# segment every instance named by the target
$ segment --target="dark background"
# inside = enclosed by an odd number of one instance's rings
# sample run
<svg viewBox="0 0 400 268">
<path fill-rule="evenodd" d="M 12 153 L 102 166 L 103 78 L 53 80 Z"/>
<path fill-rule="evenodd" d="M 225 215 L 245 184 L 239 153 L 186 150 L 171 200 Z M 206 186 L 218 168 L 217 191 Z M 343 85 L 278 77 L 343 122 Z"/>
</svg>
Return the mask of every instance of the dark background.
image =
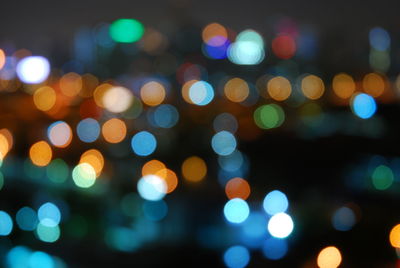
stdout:
<svg viewBox="0 0 400 268">
<path fill-rule="evenodd" d="M 264 192 L 277 187 L 283 188 L 290 199 L 293 214 L 298 223 L 290 242 L 289 254 L 279 262 L 266 261 L 258 251 L 252 258 L 249 267 L 314 267 L 312 261 L 321 248 L 328 244 L 336 244 L 343 254 L 343 267 L 395 267 L 396 254 L 388 242 L 388 233 L 399 219 L 399 194 L 373 194 L 346 186 L 349 172 L 354 166 L 364 167 L 370 156 L 377 154 L 392 158 L 400 155 L 398 140 L 400 133 L 398 115 L 400 111 L 397 104 L 381 105 L 378 114 L 385 124 L 385 132 L 378 138 L 361 137 L 356 131 L 354 135 L 347 135 L 336 131 L 329 136 L 309 139 L 299 138 L 296 131 L 292 129 L 266 134 L 254 142 L 242 142 L 239 147 L 251 160 L 250 180 L 255 198 L 261 199 Z M 74 34 L 82 26 L 92 26 L 100 22 L 109 22 L 122 17 L 132 17 L 159 30 L 190 24 L 200 29 L 207 24 L 215 21 L 239 31 L 250 28 L 267 34 L 271 32 L 271 23 L 276 17 L 287 16 L 301 23 L 313 26 L 319 34 L 321 48 L 315 64 L 326 77 L 331 77 L 339 71 L 346 71 L 358 74 L 368 71 L 368 32 L 374 26 L 385 27 L 392 35 L 392 68 L 388 74 L 397 74 L 396 62 L 400 34 L 399 13 L 400 3 L 396 1 L 359 1 L 355 0 L 319 1 L 291 1 L 285 0 L 275 1 L 186 1 L 182 0 L 112 1 L 97 0 L 77 1 L 16 1 L 0 2 L 0 41 L 14 43 L 16 47 L 29 49 L 36 54 L 53 55 L 55 48 L 68 56 Z M 192 226 L 186 237 L 175 245 L 154 246 L 131 254 L 111 252 L 99 245 L 93 239 L 76 243 L 62 243 L 52 246 L 31 245 L 37 249 L 42 249 L 60 257 L 73 267 L 185 267 L 223 266 L 220 252 L 200 248 L 195 239 L 196 226 Z M 223 196 L 215 182 L 209 188 L 191 189 L 184 187 L 178 191 L 179 200 L 198 213 L 190 214 L 192 221 L 206 217 L 215 205 L 222 210 Z M 355 201 L 363 212 L 362 220 L 349 232 L 337 232 L 330 226 L 330 215 L 335 205 Z M 1 202 L 19 203 L 17 196 L 25 196 L 16 184 L 1 195 Z M 181 146 L 175 153 L 183 155 L 190 149 L 199 149 L 187 139 L 188 146 Z M 210 161 L 216 161 L 209 148 L 201 153 Z M 345 108 L 334 108 L 333 112 L 341 113 Z M 174 169 L 179 170 L 178 162 L 171 164 Z M 181 135 L 183 144 L 186 136 L 184 131 Z M 273 167 L 275 173 L 271 173 L 268 167 Z"/>
</svg>

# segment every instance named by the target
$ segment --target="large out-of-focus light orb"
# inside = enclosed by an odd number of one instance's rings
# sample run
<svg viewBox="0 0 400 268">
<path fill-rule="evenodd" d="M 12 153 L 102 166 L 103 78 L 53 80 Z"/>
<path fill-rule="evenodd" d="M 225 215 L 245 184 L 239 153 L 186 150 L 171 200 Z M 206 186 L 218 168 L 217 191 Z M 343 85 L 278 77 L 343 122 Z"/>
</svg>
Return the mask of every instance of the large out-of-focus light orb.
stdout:
<svg viewBox="0 0 400 268">
<path fill-rule="evenodd" d="M 150 106 L 156 106 L 162 103 L 164 100 L 166 96 L 166 91 L 165 87 L 162 83 L 155 81 L 151 81 L 146 83 L 142 86 L 140 90 L 140 94 L 142 101 L 146 104 Z"/>
<path fill-rule="evenodd" d="M 285 119 L 285 115 L 284 111 L 279 105 L 275 104 L 266 104 L 268 105 L 263 105 L 257 108 L 254 113 L 254 120 L 257 126 L 263 129 L 269 129 L 278 127 L 282 125 Z"/>
<path fill-rule="evenodd" d="M 47 202 L 39 207 L 38 212 L 38 218 L 41 224 L 42 224 L 49 227 L 53 227 L 59 224 L 61 219 L 61 213 L 57 206 L 51 202 Z"/>
<path fill-rule="evenodd" d="M 96 141 L 100 134 L 100 126 L 98 122 L 95 119 L 91 118 L 86 118 L 79 122 L 77 126 L 77 133 L 80 140 L 86 143 L 90 143 Z"/>
<path fill-rule="evenodd" d="M 79 163 L 86 163 L 93 167 L 94 171 L 95 170 L 97 178 L 99 176 L 104 166 L 104 158 L 100 151 L 99 151 L 95 149 L 90 149 L 82 154 Z"/>
<path fill-rule="evenodd" d="M 118 143 L 120 142 L 126 137 L 127 129 L 125 122 L 120 119 L 116 118 L 111 118 L 103 124 L 102 129 L 102 133 L 105 140 L 110 143 Z"/>
<path fill-rule="evenodd" d="M 41 241 L 49 243 L 53 243 L 57 241 L 59 239 L 60 235 L 60 229 L 58 225 L 54 226 L 46 226 L 41 223 L 40 222 L 37 226 L 36 231 L 37 236 Z"/>
<path fill-rule="evenodd" d="M 126 88 L 122 87 L 113 87 L 106 91 L 104 95 L 103 96 L 103 104 L 106 109 L 111 112 L 116 113 L 120 113 L 125 111 L 129 108 L 131 104 L 133 99 L 133 95 L 131 91 Z"/>
<path fill-rule="evenodd" d="M 333 90 L 337 96 L 343 99 L 345 99 L 350 98 L 353 94 L 356 88 L 356 85 L 353 78 L 349 75 L 344 73 L 339 73 L 333 78 L 332 85 Z"/>
<path fill-rule="evenodd" d="M 272 99 L 279 101 L 283 101 L 287 99 L 288 99 L 292 92 L 292 88 L 289 80 L 286 78 L 282 76 L 277 76 L 268 81 L 267 85 L 267 89 L 268 93 Z"/>
<path fill-rule="evenodd" d="M 61 266 L 64 266 L 57 263 L 56 263 L 50 255 L 44 252 L 40 251 L 34 251 L 30 256 L 28 261 L 29 265 L 28 267 L 33 268 L 53 268 Z"/>
<path fill-rule="evenodd" d="M 271 217 L 271 218 L 268 223 L 268 230 L 270 234 L 274 237 L 279 238 L 285 238 L 289 236 L 292 232 L 294 227 L 294 224 L 292 219 L 288 214 L 284 213 L 278 213 Z"/>
<path fill-rule="evenodd" d="M 190 86 L 189 91 L 189 98 L 192 103 L 201 106 L 207 105 L 208 104 L 213 100 L 214 96 L 214 91 L 211 85 L 208 83 L 204 81 L 197 81 Z"/>
<path fill-rule="evenodd" d="M 19 78 L 22 82 L 29 84 L 37 84 L 41 83 L 46 80 L 50 72 L 50 65 L 48 61 L 45 57 L 39 56 L 30 56 L 25 58 L 18 62 L 16 71 Z"/>
<path fill-rule="evenodd" d="M 134 153 L 140 156 L 147 156 L 153 153 L 155 150 L 157 146 L 157 141 L 154 135 L 149 132 L 145 131 L 141 131 L 134 135 L 131 141 L 131 146 Z"/>
<path fill-rule="evenodd" d="M 283 34 L 276 37 L 272 42 L 272 50 L 277 57 L 283 59 L 288 59 L 292 58 L 295 54 L 297 49 L 295 40 L 292 36 Z"/>
<path fill-rule="evenodd" d="M 86 163 L 81 163 L 76 166 L 73 170 L 72 175 L 73 180 L 76 185 L 81 188 L 88 188 L 92 186 L 95 182 L 96 178 L 96 172 L 92 166 L 90 164 Z"/>
<path fill-rule="evenodd" d="M 198 182 L 202 180 L 206 176 L 207 172 L 207 166 L 203 159 L 199 157 L 195 156 L 191 156 L 184 161 L 181 168 L 182 174 L 185 179 L 192 182 Z"/>
<path fill-rule="evenodd" d="M 165 181 L 166 180 L 164 180 L 158 176 L 154 175 L 147 175 L 145 176 L 144 176 L 138 181 L 137 188 L 139 195 L 144 199 L 151 201 L 156 201 L 160 200 L 166 195 L 167 189 L 167 185 Z"/>
<path fill-rule="evenodd" d="M 110 25 L 110 35 L 112 39 L 116 42 L 125 43 L 132 43 L 137 41 L 141 39 L 144 33 L 144 28 L 142 24 L 138 21 L 134 19 L 119 19 L 115 21 Z"/>
<path fill-rule="evenodd" d="M 233 246 L 227 249 L 225 252 L 223 257 L 225 265 L 229 268 L 243 268 L 247 266 L 250 260 L 250 255 L 248 249 L 242 246 L 237 245 L 239 246 Z"/>
<path fill-rule="evenodd" d="M 340 252 L 337 248 L 333 246 L 329 246 L 321 250 L 317 258 L 317 263 L 318 267 L 323 268 L 335 268 L 339 266 L 342 260 L 342 257 Z"/>
<path fill-rule="evenodd" d="M 227 131 L 220 131 L 213 136 L 211 142 L 212 147 L 215 153 L 219 155 L 225 156 L 229 155 L 235 151 L 237 144 L 236 140 L 233 134 Z"/>
<path fill-rule="evenodd" d="M 363 119 L 367 119 L 371 117 L 375 114 L 377 107 L 374 98 L 369 95 L 364 93 L 361 93 L 356 95 L 352 98 L 351 107 L 355 115 Z"/>
<path fill-rule="evenodd" d="M 30 148 L 29 155 L 32 162 L 34 164 L 38 166 L 47 166 L 51 160 L 52 156 L 52 150 L 50 146 L 47 142 L 43 141 L 39 141 L 31 146 Z"/>
<path fill-rule="evenodd" d="M 246 200 L 250 194 L 251 191 L 249 183 L 245 180 L 241 178 L 237 177 L 228 181 L 225 187 L 225 192 L 226 194 L 229 199 L 238 198 L 242 198 L 240 199 Z"/>
<path fill-rule="evenodd" d="M 274 215 L 278 213 L 284 212 L 287 210 L 289 203 L 287 198 L 285 194 L 278 190 L 274 190 L 267 194 L 264 199 L 263 203 L 263 207 L 266 212 L 270 215 Z"/>
<path fill-rule="evenodd" d="M 169 104 L 165 104 L 158 106 L 155 110 L 153 114 L 154 123 L 159 127 L 164 128 L 170 128 L 176 125 L 179 119 L 179 113 L 177 109 L 173 106 Z"/>
<path fill-rule="evenodd" d="M 381 190 L 385 190 L 389 188 L 393 183 L 395 177 L 391 168 L 385 165 L 379 165 L 379 166 L 375 168 L 371 176 L 372 182 L 372 183 L 376 189 Z"/>
<path fill-rule="evenodd" d="M 70 143 L 72 139 L 72 131 L 68 124 L 66 122 L 62 121 L 58 121 L 51 124 L 48 129 L 47 134 L 50 141 L 54 146 L 63 148 L 68 146 Z"/>
<path fill-rule="evenodd" d="M 8 252 L 4 259 L 5 259 L 5 263 L 8 265 L 4 267 L 12 268 L 17 267 L 27 267 L 27 263 L 32 253 L 31 250 L 24 246 L 16 246 L 12 248 L 8 251 Z"/>
<path fill-rule="evenodd" d="M 238 34 L 235 41 L 228 49 L 228 59 L 232 62 L 239 65 L 252 65 L 259 64 L 263 60 L 265 55 L 264 50 L 264 43 L 262 37 L 256 32 L 252 30 L 246 30 Z"/>
<path fill-rule="evenodd" d="M 16 222 L 19 228 L 25 231 L 33 231 L 36 227 L 38 223 L 37 213 L 31 208 L 25 206 L 18 210 L 17 214 L 16 215 Z"/>
<path fill-rule="evenodd" d="M 390 233 L 389 238 L 391 246 L 396 248 L 400 248 L 400 224 L 398 224 L 392 228 Z"/>
<path fill-rule="evenodd" d="M 230 200 L 225 204 L 224 209 L 224 215 L 227 220 L 232 223 L 241 223 L 245 221 L 248 217 L 250 212 L 249 206 L 248 206 L 247 202 L 242 199 L 238 198 L 235 198 Z"/>
<path fill-rule="evenodd" d="M 389 33 L 384 29 L 380 27 L 375 27 L 370 30 L 369 35 L 369 40 L 370 44 L 375 50 L 382 51 L 388 50 L 390 47 L 390 42 L 391 42 Z"/>
<path fill-rule="evenodd" d="M 320 98 L 323 94 L 325 90 L 325 86 L 323 80 L 317 76 L 313 75 L 307 75 L 302 79 L 301 84 L 301 89 L 304 95 L 308 98 L 312 100 L 315 100 Z"/>
<path fill-rule="evenodd" d="M 350 208 L 346 207 L 341 207 L 335 211 L 332 217 L 332 224 L 335 229 L 341 231 L 347 231 L 351 229 L 354 225 L 356 221 L 356 217 L 354 213 Z"/>
<path fill-rule="evenodd" d="M 237 41 L 239 42 L 234 42 L 228 49 L 228 59 L 232 62 L 239 65 L 255 65 L 260 63 L 264 58 L 264 50 L 259 47 L 256 43 L 248 41 Z"/>
<path fill-rule="evenodd" d="M 6 236 L 10 234 L 13 228 L 13 224 L 12 220 L 10 216 L 7 212 L 3 211 L 0 211 L 0 236 Z"/>
<path fill-rule="evenodd" d="M 40 88 L 35 91 L 33 97 L 34 103 L 37 108 L 42 111 L 47 111 L 49 110 L 55 105 L 57 97 L 55 90 L 53 88 L 46 86 Z"/>
<path fill-rule="evenodd" d="M 225 95 L 230 101 L 235 102 L 241 102 L 245 100 L 249 95 L 249 87 L 246 81 L 242 79 L 238 78 L 232 78 L 225 84 L 224 89 L 224 93 Z"/>
</svg>

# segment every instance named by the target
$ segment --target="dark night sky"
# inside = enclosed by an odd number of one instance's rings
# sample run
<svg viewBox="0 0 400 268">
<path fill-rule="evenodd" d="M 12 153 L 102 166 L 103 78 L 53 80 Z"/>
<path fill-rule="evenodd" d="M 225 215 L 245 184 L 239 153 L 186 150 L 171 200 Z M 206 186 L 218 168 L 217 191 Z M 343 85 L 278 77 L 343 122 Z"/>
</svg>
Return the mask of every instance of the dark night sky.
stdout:
<svg viewBox="0 0 400 268">
<path fill-rule="evenodd" d="M 116 0 L 111 1 L 101 0 L 90 0 L 80 1 L 76 0 L 64 1 L 43 0 L 39 1 L 19 0 L 4 0 L 2 4 L 0 19 L 0 40 L 13 40 L 18 46 L 30 48 L 37 46 L 38 40 L 57 39 L 61 42 L 70 40 L 73 32 L 83 25 L 92 26 L 101 21 L 109 22 L 119 17 L 133 17 L 157 28 L 162 27 L 173 21 L 185 17 L 201 26 L 213 21 L 217 21 L 236 30 L 251 28 L 263 32 L 263 29 L 270 27 L 271 19 L 277 16 L 289 16 L 303 23 L 314 25 L 321 31 L 330 33 L 344 31 L 353 35 L 378 25 L 389 29 L 398 30 L 398 1 L 394 0 L 380 1 L 368 0 L 364 1 L 352 0 L 321 1 L 317 0 L 298 1 L 288 0 L 274 0 L 270 1 L 254 0 L 240 1 L 236 0 L 226 1 L 163 0 L 154 0 L 138 1 Z"/>
</svg>

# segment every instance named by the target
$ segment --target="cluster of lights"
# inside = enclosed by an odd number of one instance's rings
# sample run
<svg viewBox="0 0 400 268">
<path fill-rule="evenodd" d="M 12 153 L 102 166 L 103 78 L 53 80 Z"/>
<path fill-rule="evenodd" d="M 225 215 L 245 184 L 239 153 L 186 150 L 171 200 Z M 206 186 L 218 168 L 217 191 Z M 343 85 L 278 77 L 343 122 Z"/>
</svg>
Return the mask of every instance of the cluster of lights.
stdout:
<svg viewBox="0 0 400 268">
<path fill-rule="evenodd" d="M 313 113 L 321 107 L 315 102 L 327 96 L 328 92 L 333 96 L 333 103 L 338 105 L 347 104 L 357 118 L 368 120 L 377 112 L 377 102 L 389 91 L 387 78 L 383 74 L 389 67 L 390 36 L 383 28 L 373 28 L 369 36 L 371 48 L 370 63 L 375 72 L 365 75 L 360 83 L 348 74 L 340 73 L 334 76 L 330 87 L 318 75 L 306 74 L 299 76 L 296 80 L 284 74 L 262 76 L 254 83 L 239 77 L 224 77 L 219 84 L 207 78 L 207 71 L 202 65 L 185 63 L 178 67 L 177 79 L 181 86 L 181 98 L 196 111 L 211 110 L 220 101 L 239 108 L 221 112 L 213 118 L 212 126 L 215 133 L 209 137 L 209 146 L 218 158 L 218 180 L 223 187 L 228 200 L 223 208 L 223 215 L 230 225 L 240 228 L 241 244 L 229 247 L 223 254 L 223 260 L 227 267 L 238 268 L 247 266 L 250 261 L 250 249 L 258 248 L 268 260 L 279 260 L 287 254 L 289 247 L 286 239 L 292 234 L 295 226 L 292 217 L 288 214 L 289 202 L 284 192 L 275 190 L 268 193 L 262 203 L 263 211 L 259 211 L 247 200 L 251 194 L 251 184 L 245 179 L 249 166 L 247 156 L 239 150 L 242 134 L 237 130 L 243 127 L 241 114 L 250 111 L 249 124 L 266 131 L 281 127 L 290 114 L 289 110 L 310 104 Z M 20 59 L 13 56 L 8 56 L 0 49 L 0 80 L 12 80 L 15 75 L 26 87 L 26 91 L 31 94 L 34 106 L 52 120 L 45 135 L 31 145 L 29 149 L 29 159 L 35 167 L 44 167 L 46 175 L 53 183 L 64 184 L 71 175 L 74 185 L 83 190 L 93 187 L 102 174 L 106 160 L 102 152 L 97 149 L 89 149 L 81 154 L 79 162 L 71 168 L 63 159 L 54 157 L 62 150 L 66 150 L 78 141 L 95 148 L 102 141 L 110 145 L 125 147 L 127 139 L 129 150 L 140 159 L 150 157 L 164 146 L 163 134 L 176 127 L 183 116 L 179 107 L 169 103 L 175 97 L 167 79 L 151 77 L 141 78 L 129 83 L 110 81 L 102 83 L 94 76 L 68 72 L 59 77 L 52 77 L 49 60 L 41 56 L 27 56 Z M 211 60 L 227 59 L 235 65 L 258 65 L 271 55 L 266 55 L 265 40 L 256 30 L 245 30 L 237 34 L 218 23 L 211 23 L 202 30 L 203 45 L 202 53 Z M 166 197 L 176 189 L 179 181 L 176 173 L 159 160 L 152 159 L 143 165 L 141 177 L 137 182 L 137 196 L 126 195 L 121 203 L 122 210 L 127 214 L 134 214 L 128 204 L 142 202 L 140 210 L 146 220 L 157 223 L 167 217 L 169 209 Z M 53 203 L 49 202 L 41 205 L 37 211 L 27 206 L 20 208 L 15 217 L 16 224 L 22 231 L 34 231 L 39 240 L 49 243 L 56 242 L 60 237 L 61 210 Z M 139 21 L 132 19 L 120 19 L 105 27 L 108 31 L 105 36 L 102 28 L 98 33 L 98 43 L 106 47 L 114 42 L 122 44 L 136 43 L 150 54 L 158 49 L 150 47 L 154 40 L 164 40 L 158 31 L 145 28 Z M 301 47 L 294 31 L 278 31 L 271 43 L 271 51 L 278 59 L 292 59 Z M 198 156 L 189 156 L 182 162 L 180 173 L 188 183 L 196 184 L 207 178 L 208 168 L 205 160 Z M 15 247 L 8 252 L 7 261 L 11 267 L 21 255 L 27 259 L 31 267 L 51 267 L 55 259 L 43 252 L 32 252 L 22 247 Z M 122 251 L 133 251 L 140 245 L 126 237 L 138 235 L 128 228 L 119 227 L 108 230 L 106 237 L 107 244 Z M 332 226 L 339 231 L 349 231 L 357 222 L 357 209 L 351 204 L 336 209 L 332 215 Z M 378 190 L 385 190 L 391 187 L 395 176 L 390 167 L 382 164 L 375 167 L 371 174 L 372 185 Z M 319 267 L 338 267 L 342 259 L 339 249 L 331 245 L 320 251 L 316 260 Z M 3 128 L 0 132 L 0 153 L 1 163 L 13 145 L 13 138 L 9 130 Z M 14 228 L 12 217 L 6 211 L 0 211 L 0 236 L 9 236 Z M 397 224 L 390 233 L 390 242 L 393 247 L 400 248 L 400 229 Z M 70 121 L 66 115 L 79 103 L 79 122 Z M 263 98 L 268 103 L 261 103 L 259 97 Z"/>
</svg>

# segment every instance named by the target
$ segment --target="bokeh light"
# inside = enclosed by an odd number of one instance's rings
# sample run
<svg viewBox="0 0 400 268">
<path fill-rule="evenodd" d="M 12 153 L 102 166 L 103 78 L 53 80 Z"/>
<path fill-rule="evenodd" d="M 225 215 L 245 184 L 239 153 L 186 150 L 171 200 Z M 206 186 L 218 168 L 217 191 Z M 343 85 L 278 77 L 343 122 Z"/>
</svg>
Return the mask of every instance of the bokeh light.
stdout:
<svg viewBox="0 0 400 268">
<path fill-rule="evenodd" d="M 125 123 L 121 119 L 115 118 L 111 118 L 103 124 L 102 129 L 102 134 L 105 140 L 110 143 L 118 143 L 125 139 L 127 131 L 127 128 Z"/>
<path fill-rule="evenodd" d="M 162 103 L 164 100 L 166 96 L 166 92 L 165 88 L 161 83 L 154 81 L 150 81 L 143 85 L 140 90 L 140 94 L 142 101 L 146 104 L 150 106 L 156 106 Z"/>
<path fill-rule="evenodd" d="M 207 166 L 204 160 L 199 157 L 195 156 L 192 156 L 188 158 L 182 163 L 181 171 L 184 178 L 189 181 L 193 182 L 197 182 L 203 180 L 207 173 Z"/>
<path fill-rule="evenodd" d="M 282 101 L 288 99 L 292 91 L 292 88 L 290 83 L 289 80 L 284 77 L 280 76 L 276 77 L 275 77 L 268 81 L 267 86 L 267 90 L 271 98 L 278 101 Z"/>
<path fill-rule="evenodd" d="M 360 118 L 365 119 L 367 119 L 371 117 L 375 114 L 377 108 L 376 103 L 373 97 L 364 93 L 359 93 L 352 97 L 351 106 L 353 113 Z"/>
<path fill-rule="evenodd" d="M 243 268 L 247 266 L 250 260 L 250 254 L 246 247 L 237 245 L 239 246 L 233 246 L 227 249 L 225 252 L 223 257 L 225 265 L 230 268 Z"/>
<path fill-rule="evenodd" d="M 145 201 L 142 206 L 143 213 L 146 218 L 152 221 L 159 221 L 165 218 L 168 212 L 168 208 L 167 203 L 163 200 L 160 200 L 156 201 Z"/>
<path fill-rule="evenodd" d="M 335 268 L 339 266 L 342 260 L 342 257 L 340 252 L 337 248 L 333 246 L 329 246 L 321 250 L 317 258 L 317 263 L 318 267 L 323 268 Z"/>
<path fill-rule="evenodd" d="M 238 78 L 233 78 L 228 81 L 227 82 L 224 87 L 224 91 L 226 98 L 233 102 L 241 102 L 245 100 L 248 97 L 249 93 L 249 87 L 247 83 L 247 82 L 242 79 Z"/>
<path fill-rule="evenodd" d="M 384 165 L 379 165 L 379 166 L 375 168 L 371 176 L 373 185 L 376 189 L 380 190 L 384 190 L 389 188 L 392 184 L 394 180 L 394 175 L 392 171 L 388 166 Z"/>
<path fill-rule="evenodd" d="M 48 127 L 47 135 L 52 145 L 62 148 L 66 147 L 71 143 L 72 139 L 72 131 L 70 127 L 66 122 L 62 121 L 58 121 L 53 123 Z"/>
<path fill-rule="evenodd" d="M 391 246 L 396 248 L 400 248 L 400 224 L 398 224 L 392 228 L 390 232 L 389 238 Z"/>
<path fill-rule="evenodd" d="M 269 221 L 268 224 L 268 230 L 270 234 L 274 237 L 279 238 L 285 238 L 289 236 L 292 232 L 294 227 L 294 224 L 292 219 L 288 214 L 281 212 L 283 213 L 278 213 L 272 216 Z"/>
<path fill-rule="evenodd" d="M 211 142 L 212 148 L 216 154 L 220 155 L 225 156 L 229 155 L 235 151 L 237 144 L 236 139 L 233 134 L 227 131 L 220 131 L 213 136 Z"/>
<path fill-rule="evenodd" d="M 32 162 L 34 164 L 38 166 L 45 166 L 49 164 L 51 160 L 52 156 L 52 150 L 48 143 L 44 141 L 39 141 L 31 146 L 30 148 L 29 155 Z"/>
<path fill-rule="evenodd" d="M 127 19 L 123 18 L 125 19 L 119 19 L 115 21 L 111 24 L 109 29 L 111 38 L 116 42 L 125 43 L 132 43 L 137 41 L 141 39 L 144 33 L 144 26 L 138 21 L 134 19 Z"/>
<path fill-rule="evenodd" d="M 4 52 L 1 48 L 0 51 L 0 70 L 2 69 L 6 62 L 6 57 Z"/>
<path fill-rule="evenodd" d="M 216 133 L 224 130 L 229 132 L 234 133 L 237 131 L 238 127 L 238 123 L 236 117 L 229 113 L 222 113 L 218 115 L 217 115 L 214 120 L 213 123 L 213 127 Z"/>
<path fill-rule="evenodd" d="M 56 264 L 51 256 L 44 252 L 40 251 L 34 251 L 30 256 L 28 261 L 29 265 L 30 268 L 53 268 L 57 267 Z"/>
<path fill-rule="evenodd" d="M 188 96 L 190 100 L 190 104 L 191 103 L 201 106 L 204 106 L 208 104 L 213 100 L 214 96 L 214 91 L 211 85 L 208 83 L 204 81 L 198 81 L 193 83 L 190 87 L 188 92 Z"/>
<path fill-rule="evenodd" d="M 164 176 L 166 176 L 166 167 L 164 163 L 158 160 L 154 159 L 145 163 L 142 168 L 142 176 L 150 175 L 153 174 L 153 175 L 159 172 Z"/>
<path fill-rule="evenodd" d="M 290 36 L 288 35 L 283 35 L 285 34 L 277 36 L 273 39 L 272 44 L 272 50 L 277 57 L 283 59 L 288 59 L 292 58 L 295 54 L 297 49 L 295 40 Z"/>
<path fill-rule="evenodd" d="M 250 193 L 250 187 L 249 183 L 245 180 L 241 178 L 232 178 L 232 179 L 228 181 L 225 187 L 225 192 L 227 196 L 229 199 L 238 198 L 245 200 L 249 197 Z"/>
<path fill-rule="evenodd" d="M 77 134 L 80 140 L 87 143 L 91 143 L 97 140 L 100 134 L 100 126 L 96 119 L 91 118 L 87 118 L 80 121 L 77 126 Z"/>
<path fill-rule="evenodd" d="M 157 146 L 157 141 L 154 135 L 147 131 L 143 131 L 136 133 L 132 138 L 131 142 L 131 146 L 134 153 L 140 156 L 147 156 L 151 154 L 156 150 Z"/>
<path fill-rule="evenodd" d="M 59 85 L 61 91 L 64 95 L 69 97 L 73 97 L 79 94 L 79 93 L 82 89 L 83 81 L 82 83 L 82 78 L 79 74 L 71 72 L 64 75 L 60 78 Z"/>
<path fill-rule="evenodd" d="M 60 223 L 61 219 L 61 213 L 58 207 L 54 204 L 50 202 L 48 202 L 41 205 L 38 210 L 38 218 L 41 224 L 48 227 L 52 227 L 56 226 Z"/>
<path fill-rule="evenodd" d="M 10 216 L 7 212 L 3 211 L 0 211 L 0 236 L 8 236 L 11 232 L 13 229 L 13 222 Z"/>
<path fill-rule="evenodd" d="M 179 119 L 179 113 L 177 109 L 172 105 L 168 104 L 162 104 L 157 107 L 152 114 L 154 122 L 158 127 L 165 128 L 170 128 L 176 125 Z"/>
<path fill-rule="evenodd" d="M 263 129 L 269 129 L 278 127 L 282 125 L 285 119 L 285 114 L 283 110 L 279 105 L 275 104 L 266 104 L 268 105 L 263 105 L 257 108 L 254 113 L 254 120 L 257 126 Z"/>
<path fill-rule="evenodd" d="M 390 48 L 390 42 L 391 42 L 389 33 L 384 29 L 380 27 L 375 27 L 370 30 L 369 35 L 369 41 L 371 46 L 376 50 L 380 51 L 384 51 Z"/>
<path fill-rule="evenodd" d="M 155 175 L 165 180 L 167 187 L 166 193 L 168 194 L 173 192 L 177 187 L 178 183 L 178 178 L 175 172 L 169 169 L 161 169 L 155 173 Z"/>
<path fill-rule="evenodd" d="M 246 30 L 238 34 L 234 43 L 231 44 L 228 49 L 228 59 L 232 62 L 239 65 L 255 65 L 261 63 L 264 58 L 265 54 L 264 49 L 264 43 L 262 37 L 256 32 L 252 30 Z"/>
<path fill-rule="evenodd" d="M 282 192 L 278 190 L 274 190 L 274 191 L 269 192 L 265 197 L 263 201 L 263 207 L 266 212 L 270 215 L 272 216 L 278 213 L 284 212 L 288 209 L 289 203 L 287 198 L 285 194 Z"/>
<path fill-rule="evenodd" d="M 81 155 L 79 164 L 85 163 L 89 164 L 94 170 L 96 174 L 97 178 L 99 176 L 104 166 L 104 158 L 101 152 L 96 149 L 91 149 L 86 151 Z"/>
<path fill-rule="evenodd" d="M 356 221 L 356 217 L 352 209 L 348 207 L 345 206 L 340 208 L 335 211 L 332 217 L 332 224 L 335 229 L 341 231 L 347 231 L 351 229 L 354 225 Z"/>
<path fill-rule="evenodd" d="M 18 76 L 21 81 L 28 84 L 37 84 L 41 83 L 45 81 L 49 75 L 50 71 L 50 65 L 47 59 L 41 56 L 30 56 L 25 58 L 18 62 L 16 70 Z"/>
<path fill-rule="evenodd" d="M 246 201 L 242 199 L 238 198 L 235 198 L 230 200 L 225 204 L 224 209 L 224 215 L 227 221 L 236 224 L 244 222 L 248 217 L 250 212 L 250 209 Z"/>
<path fill-rule="evenodd" d="M 49 110 L 55 105 L 56 101 L 56 93 L 53 88 L 52 88 L 48 86 L 44 86 L 36 90 L 33 96 L 34 103 L 37 108 L 42 111 L 47 111 Z"/>
<path fill-rule="evenodd" d="M 225 27 L 218 23 L 211 23 L 207 25 L 203 28 L 202 35 L 203 42 L 204 42 L 212 46 L 219 46 L 223 44 L 224 43 L 224 39 L 226 40 L 228 36 L 228 35 L 227 31 Z M 220 37 L 220 39 L 215 39 L 215 37 Z"/>
<path fill-rule="evenodd" d="M 38 222 L 38 218 L 36 213 L 32 208 L 25 206 L 18 210 L 17 214 L 16 215 L 16 222 L 18 226 L 21 230 L 28 231 L 32 231 L 36 229 Z"/>
<path fill-rule="evenodd" d="M 383 94 L 383 93 L 385 89 L 385 82 L 383 78 L 378 74 L 374 73 L 370 73 L 366 75 L 365 75 L 363 79 L 363 88 L 365 92 L 373 97 L 378 97 Z"/>
<path fill-rule="evenodd" d="M 107 110 L 114 113 L 120 113 L 126 111 L 130 106 L 132 102 L 134 97 L 132 93 L 129 89 L 122 87 L 114 87 L 110 88 L 104 93 L 102 103 Z"/>
<path fill-rule="evenodd" d="M 65 161 L 59 158 L 52 160 L 48 166 L 46 168 L 46 172 L 47 176 L 52 182 L 57 183 L 62 183 L 66 181 L 69 176 L 69 168 Z"/>
<path fill-rule="evenodd" d="M 75 167 L 72 172 L 72 177 L 74 182 L 78 187 L 83 188 L 88 188 L 94 185 L 94 184 L 96 180 L 96 172 L 93 167 L 89 164 L 85 162 L 81 163 L 76 166 Z"/>
<path fill-rule="evenodd" d="M 139 179 L 138 183 L 137 184 L 137 189 L 139 194 L 143 199 L 151 201 L 156 201 L 160 200 L 165 196 L 167 189 L 167 185 L 165 181 L 161 178 L 155 175 L 146 175 Z"/>
<path fill-rule="evenodd" d="M 335 75 L 332 82 L 332 86 L 333 90 L 337 96 L 343 99 L 347 99 L 351 97 L 355 91 L 356 87 L 354 80 L 350 75 L 343 73 L 342 73 Z"/>
<path fill-rule="evenodd" d="M 325 90 L 325 88 L 323 80 L 317 76 L 313 75 L 308 75 L 302 79 L 301 84 L 301 88 L 304 95 L 308 98 L 312 100 L 315 100 L 320 98 L 323 94 Z"/>
<path fill-rule="evenodd" d="M 48 226 L 44 225 L 41 223 L 40 222 L 37 226 L 36 231 L 35 229 L 36 234 L 41 241 L 48 243 L 53 243 L 57 241 L 60 237 L 61 231 L 60 233 L 60 229 L 58 225 L 54 226 Z"/>
</svg>

